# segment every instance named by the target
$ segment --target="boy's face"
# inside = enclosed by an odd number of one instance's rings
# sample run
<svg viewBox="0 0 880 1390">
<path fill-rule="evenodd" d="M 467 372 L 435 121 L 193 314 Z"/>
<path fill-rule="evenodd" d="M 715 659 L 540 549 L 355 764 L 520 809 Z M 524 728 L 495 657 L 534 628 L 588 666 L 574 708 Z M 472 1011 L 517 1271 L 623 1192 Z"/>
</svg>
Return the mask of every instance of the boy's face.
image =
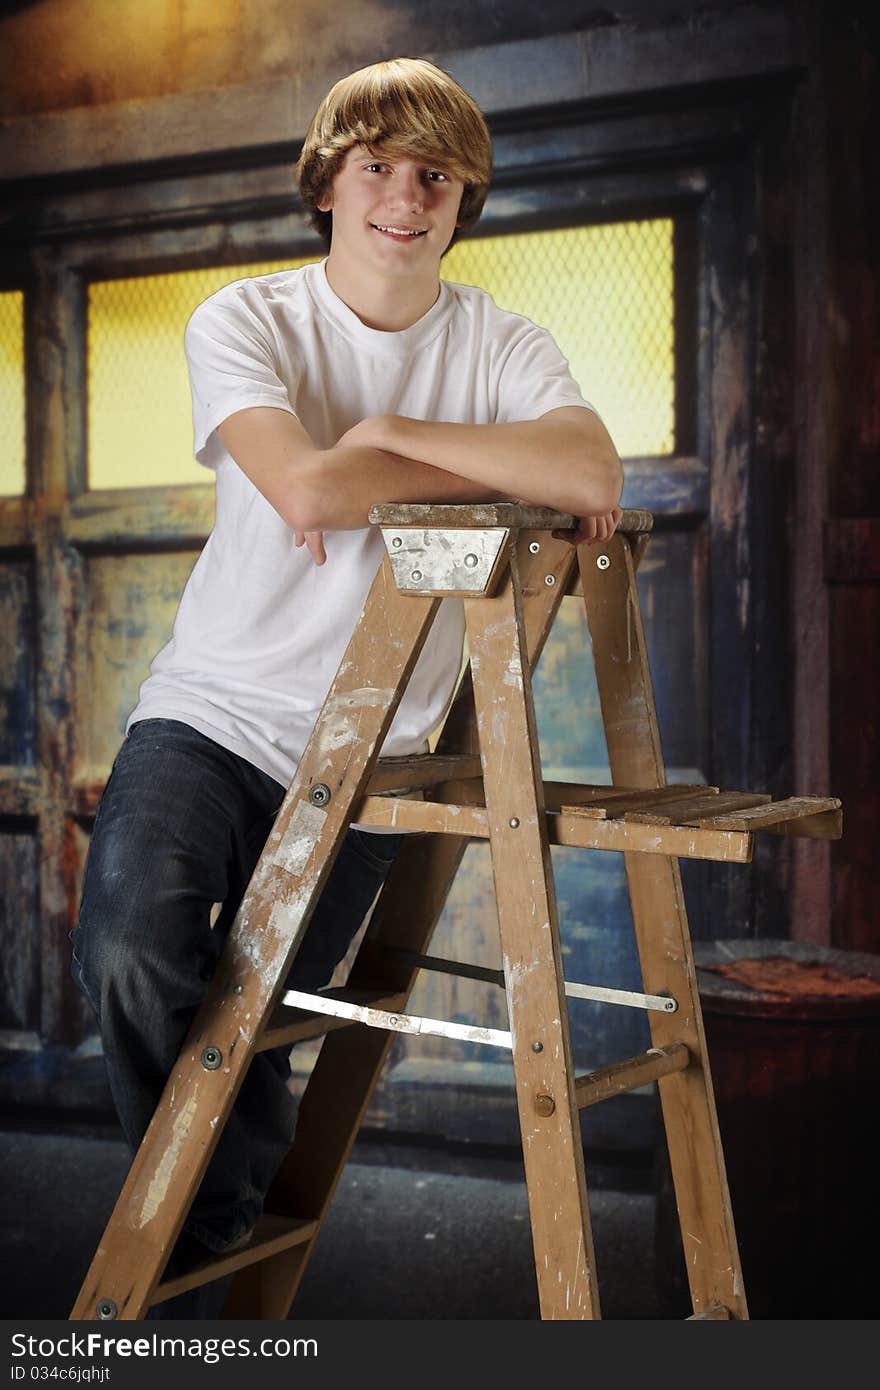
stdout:
<svg viewBox="0 0 880 1390">
<path fill-rule="evenodd" d="M 455 230 L 464 186 L 462 180 L 437 165 L 416 158 L 388 154 L 378 147 L 355 146 L 349 151 L 334 178 L 331 193 L 318 207 L 333 214 L 331 256 L 348 255 L 386 275 L 438 275 L 440 260 Z"/>
</svg>

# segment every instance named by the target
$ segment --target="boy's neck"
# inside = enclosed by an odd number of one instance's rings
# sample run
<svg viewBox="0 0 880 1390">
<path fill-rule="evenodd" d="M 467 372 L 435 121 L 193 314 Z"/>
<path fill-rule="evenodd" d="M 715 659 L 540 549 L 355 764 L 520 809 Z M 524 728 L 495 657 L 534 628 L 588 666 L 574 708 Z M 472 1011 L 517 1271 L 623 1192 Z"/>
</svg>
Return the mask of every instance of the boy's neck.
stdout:
<svg viewBox="0 0 880 1390">
<path fill-rule="evenodd" d="M 380 278 L 369 274 L 364 267 L 351 267 L 343 256 L 334 256 L 332 246 L 325 266 L 328 283 L 333 291 L 366 326 L 379 331 L 396 332 L 410 327 L 426 314 L 437 300 L 439 293 L 439 277 L 412 276 Z"/>
</svg>

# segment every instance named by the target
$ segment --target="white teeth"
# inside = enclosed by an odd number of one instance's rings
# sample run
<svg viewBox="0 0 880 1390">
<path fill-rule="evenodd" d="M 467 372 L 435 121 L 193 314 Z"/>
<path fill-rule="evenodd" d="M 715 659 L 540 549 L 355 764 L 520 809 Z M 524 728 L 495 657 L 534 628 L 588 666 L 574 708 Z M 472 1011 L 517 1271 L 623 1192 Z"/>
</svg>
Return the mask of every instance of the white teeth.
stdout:
<svg viewBox="0 0 880 1390">
<path fill-rule="evenodd" d="M 424 233 L 419 230 L 414 230 L 374 224 L 376 229 L 383 232 L 390 232 L 399 235 L 418 236 Z"/>
</svg>

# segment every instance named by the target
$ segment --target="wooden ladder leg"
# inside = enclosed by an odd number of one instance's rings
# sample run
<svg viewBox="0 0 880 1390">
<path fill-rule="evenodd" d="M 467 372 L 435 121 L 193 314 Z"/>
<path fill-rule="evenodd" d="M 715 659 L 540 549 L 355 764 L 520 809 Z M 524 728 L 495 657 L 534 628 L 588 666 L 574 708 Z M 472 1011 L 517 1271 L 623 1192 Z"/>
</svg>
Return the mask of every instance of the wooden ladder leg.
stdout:
<svg viewBox="0 0 880 1390">
<path fill-rule="evenodd" d="M 224 1318 L 284 1319 L 300 1283 L 395 1035 L 387 1030 L 351 1024 L 326 1035 L 302 1096 L 293 1144 L 266 1200 L 267 1212 L 312 1223 L 312 1232 L 305 1241 L 240 1271 L 224 1310 Z M 394 1007 L 402 1013 L 418 972 L 381 956 L 383 941 L 420 953 L 426 950 L 467 843 L 453 836 L 409 837 L 395 860 L 373 912 L 368 932 L 354 961 L 346 987 L 352 990 L 377 988 L 400 995 Z"/>
<path fill-rule="evenodd" d="M 544 1319 L 580 1319 L 600 1316 L 578 1112 L 575 1095 L 556 906 L 516 556 L 511 549 L 511 569 L 497 597 L 465 601 L 504 971 L 513 1044 L 513 1058 L 541 1313 Z"/>
<path fill-rule="evenodd" d="M 392 1045 L 393 1035 L 379 1029 L 356 1025 L 326 1035 L 303 1094 L 293 1145 L 267 1197 L 266 1210 L 290 1218 L 314 1221 L 314 1231 L 304 1242 L 270 1259 L 241 1270 L 234 1284 L 223 1315 L 232 1318 L 285 1319 L 301 1282 L 334 1193 Z M 420 953 L 426 952 L 467 846 L 467 840 L 445 835 L 415 835 L 407 838 L 384 883 L 347 982 L 348 989 L 376 989 L 401 995 L 401 1013 L 417 978 L 417 971 L 381 954 L 386 944 Z M 476 721 L 470 676 L 466 672 L 436 748 L 438 755 L 475 752 L 477 748 Z"/>
<path fill-rule="evenodd" d="M 624 857 L 644 987 L 648 993 L 673 995 L 679 1006 L 676 1013 L 649 1013 L 653 1046 L 660 1048 L 678 1042 L 686 1044 L 692 1058 L 687 1068 L 662 1077 L 658 1082 L 694 1311 L 723 1307 L 736 1319 L 748 1316 L 709 1067 L 703 1023 L 678 860 L 653 854 L 627 853 Z M 613 782 L 634 787 L 657 787 L 666 782 L 631 549 L 628 539 L 619 533 L 608 542 L 579 548 L 578 556 Z"/>
<path fill-rule="evenodd" d="M 346 652 L 232 926 L 223 956 L 128 1174 L 70 1318 L 140 1318 L 154 1298 L 158 1280 L 230 1112 L 262 1028 L 290 970 L 298 946 L 348 827 L 352 807 L 360 797 L 439 605 L 439 599 L 400 595 L 386 558 L 380 566 Z"/>
</svg>

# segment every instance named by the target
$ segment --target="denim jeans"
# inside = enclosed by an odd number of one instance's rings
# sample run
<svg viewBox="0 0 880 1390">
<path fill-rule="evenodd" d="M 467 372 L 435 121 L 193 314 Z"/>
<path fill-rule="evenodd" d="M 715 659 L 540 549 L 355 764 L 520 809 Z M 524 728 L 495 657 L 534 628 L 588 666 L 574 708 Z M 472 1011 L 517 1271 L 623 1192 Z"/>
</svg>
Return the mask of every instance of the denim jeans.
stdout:
<svg viewBox="0 0 880 1390">
<path fill-rule="evenodd" d="M 285 788 L 253 765 L 180 721 L 153 718 L 134 725 L 119 751 L 98 810 L 87 860 L 78 924 L 73 933 L 72 975 L 97 1013 L 110 1087 L 123 1132 L 133 1153 L 137 1150 L 215 969 L 232 921 L 284 796 Z M 296 1106 L 288 1088 L 290 1050 L 287 1046 L 254 1055 L 183 1229 L 209 1250 L 222 1251 L 254 1226 L 268 1188 L 292 1141 Z M 350 827 L 293 963 L 287 986 L 312 991 L 327 983 L 362 922 L 402 842 L 402 836 L 369 834 Z M 216 903 L 223 905 L 214 927 L 209 918 Z"/>
</svg>

